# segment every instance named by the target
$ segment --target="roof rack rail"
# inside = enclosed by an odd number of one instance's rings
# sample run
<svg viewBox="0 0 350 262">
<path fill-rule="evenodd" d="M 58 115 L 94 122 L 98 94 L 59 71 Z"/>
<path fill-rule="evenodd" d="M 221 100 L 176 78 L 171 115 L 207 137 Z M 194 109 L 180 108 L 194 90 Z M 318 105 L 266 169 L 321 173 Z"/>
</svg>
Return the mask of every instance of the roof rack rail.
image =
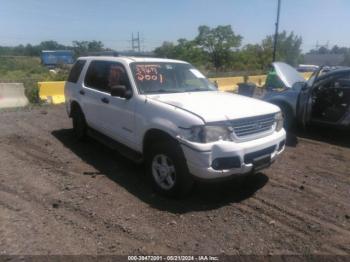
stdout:
<svg viewBox="0 0 350 262">
<path fill-rule="evenodd" d="M 126 51 L 121 51 L 121 52 L 110 50 L 107 51 L 90 52 L 86 55 L 89 56 L 111 56 L 115 57 L 122 56 L 143 57 L 153 57 L 155 56 L 154 52 L 144 52 Z"/>
<path fill-rule="evenodd" d="M 118 55 L 122 56 L 126 56 L 141 57 L 153 57 L 155 56 L 154 52 L 144 52 L 128 51 L 122 51 L 118 53 L 120 54 Z"/>
<path fill-rule="evenodd" d="M 87 56 L 115 56 L 115 57 L 119 56 L 119 53 L 116 51 L 110 50 L 112 51 L 103 51 L 89 52 Z"/>
</svg>

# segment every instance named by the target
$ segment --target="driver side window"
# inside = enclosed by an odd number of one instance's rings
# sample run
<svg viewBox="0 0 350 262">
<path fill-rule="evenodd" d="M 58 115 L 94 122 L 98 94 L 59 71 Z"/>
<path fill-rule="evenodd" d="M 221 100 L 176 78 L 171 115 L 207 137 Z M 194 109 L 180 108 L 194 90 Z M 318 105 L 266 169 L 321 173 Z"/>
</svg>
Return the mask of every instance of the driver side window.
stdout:
<svg viewBox="0 0 350 262">
<path fill-rule="evenodd" d="M 108 86 L 109 90 L 114 86 L 123 85 L 127 87 L 128 90 L 130 87 L 130 83 L 125 69 L 124 66 L 118 63 L 110 63 L 108 69 Z"/>
<path fill-rule="evenodd" d="M 128 76 L 124 67 L 122 64 L 116 62 L 104 61 L 92 61 L 89 66 L 85 79 L 85 85 L 90 88 L 98 90 L 103 92 L 110 93 L 113 86 L 123 85 L 127 87 L 127 90 L 131 88 Z"/>
</svg>

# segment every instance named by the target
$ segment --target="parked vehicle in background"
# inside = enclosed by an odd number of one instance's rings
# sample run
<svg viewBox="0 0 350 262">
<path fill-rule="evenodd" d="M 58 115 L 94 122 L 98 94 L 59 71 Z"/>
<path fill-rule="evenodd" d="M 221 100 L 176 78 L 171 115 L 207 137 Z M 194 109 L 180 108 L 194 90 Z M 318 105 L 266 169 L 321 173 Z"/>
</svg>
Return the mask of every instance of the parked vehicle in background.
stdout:
<svg viewBox="0 0 350 262">
<path fill-rule="evenodd" d="M 127 57 L 80 57 L 72 69 L 65 88 L 66 103 L 68 114 L 73 120 L 73 127 L 77 137 L 81 139 L 89 135 L 120 151 L 124 155 L 136 161 L 144 161 L 148 172 L 157 191 L 167 195 L 183 195 L 191 189 L 195 179 L 212 180 L 257 172 L 269 166 L 284 149 L 286 134 L 283 128 L 283 119 L 280 110 L 277 106 L 259 100 L 219 91 L 193 66 L 183 61 L 153 58 Z"/>
<path fill-rule="evenodd" d="M 70 50 L 43 50 L 41 53 L 41 61 L 43 65 L 50 67 L 55 67 L 62 64 L 73 64 L 74 62 L 74 52 Z"/>
<path fill-rule="evenodd" d="M 350 128 L 350 68 L 337 68 L 321 67 L 312 75 L 308 81 L 305 81 L 297 71 L 292 67 L 284 63 L 276 62 L 273 65 L 280 79 L 283 83 L 282 88 L 272 89 L 268 89 L 262 100 L 270 102 L 280 107 L 285 119 L 285 128 L 290 129 L 294 124 L 298 123 L 304 126 L 312 124 L 320 124 L 346 128 Z"/>
<path fill-rule="evenodd" d="M 319 66 L 315 65 L 309 65 L 301 64 L 297 67 L 297 71 L 300 72 L 314 72 L 318 70 L 319 68 Z"/>
</svg>

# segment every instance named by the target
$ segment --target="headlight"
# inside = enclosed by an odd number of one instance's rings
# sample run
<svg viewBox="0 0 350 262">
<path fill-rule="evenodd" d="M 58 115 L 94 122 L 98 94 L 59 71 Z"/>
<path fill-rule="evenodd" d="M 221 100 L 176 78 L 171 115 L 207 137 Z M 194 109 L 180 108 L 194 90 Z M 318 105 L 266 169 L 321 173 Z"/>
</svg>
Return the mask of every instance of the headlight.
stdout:
<svg viewBox="0 0 350 262">
<path fill-rule="evenodd" d="M 188 129 L 182 130 L 184 131 L 182 136 L 187 140 L 194 142 L 203 143 L 201 142 L 205 141 L 205 133 L 204 126 L 194 126 Z"/>
<path fill-rule="evenodd" d="M 278 132 L 279 131 L 283 128 L 284 123 L 284 119 L 282 113 L 280 112 L 275 115 L 276 126 L 275 130 Z"/>
<path fill-rule="evenodd" d="M 223 126 L 217 125 L 219 126 L 194 126 L 190 128 L 185 130 L 182 135 L 184 139 L 194 142 L 205 143 L 214 142 L 219 140 L 232 141 L 232 136 L 231 138 L 232 130 L 227 126 L 221 125 Z"/>
<path fill-rule="evenodd" d="M 231 134 L 232 133 L 227 126 L 205 126 L 205 142 L 212 142 L 220 140 L 228 141 L 232 141 Z"/>
</svg>

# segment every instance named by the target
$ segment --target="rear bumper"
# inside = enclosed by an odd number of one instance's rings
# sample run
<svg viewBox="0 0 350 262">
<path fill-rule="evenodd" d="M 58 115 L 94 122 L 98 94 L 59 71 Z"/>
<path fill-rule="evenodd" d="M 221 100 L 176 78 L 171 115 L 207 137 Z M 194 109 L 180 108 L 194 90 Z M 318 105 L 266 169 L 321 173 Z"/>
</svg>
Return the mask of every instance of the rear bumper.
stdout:
<svg viewBox="0 0 350 262">
<path fill-rule="evenodd" d="M 193 143 L 186 141 L 180 141 L 184 154 L 186 158 L 188 167 L 191 174 L 200 179 L 207 179 L 205 180 L 225 178 L 258 171 L 269 166 L 283 151 L 285 147 L 286 132 L 282 129 L 281 131 L 275 132 L 269 136 L 245 142 L 238 143 L 226 141 L 220 141 L 207 145 Z M 221 159 L 224 158 L 235 158 L 240 160 L 237 167 L 225 169 L 213 168 L 213 161 L 216 159 Z M 252 156 L 258 158 L 262 156 L 266 156 L 267 160 L 262 166 L 256 166 L 257 162 L 249 160 Z"/>
</svg>

